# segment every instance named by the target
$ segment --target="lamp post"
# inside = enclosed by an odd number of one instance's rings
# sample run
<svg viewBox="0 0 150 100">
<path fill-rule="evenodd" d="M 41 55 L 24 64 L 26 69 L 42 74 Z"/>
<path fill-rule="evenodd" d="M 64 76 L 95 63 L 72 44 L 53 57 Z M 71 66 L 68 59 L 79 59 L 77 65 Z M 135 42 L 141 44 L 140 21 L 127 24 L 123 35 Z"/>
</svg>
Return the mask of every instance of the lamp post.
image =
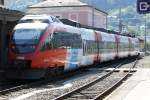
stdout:
<svg viewBox="0 0 150 100">
<path fill-rule="evenodd" d="M 118 17 L 116 16 L 110 16 L 113 18 L 117 19 L 117 17 L 119 22 L 118 29 L 119 33 L 121 34 L 122 33 L 122 29 L 124 25 L 122 24 L 121 13 L 122 15 L 121 11 L 121 7 L 119 7 L 119 10 Z"/>
<path fill-rule="evenodd" d="M 122 27 L 123 25 L 122 26 L 121 14 L 121 6 L 119 9 L 119 31 L 120 35 L 122 31 Z"/>
</svg>

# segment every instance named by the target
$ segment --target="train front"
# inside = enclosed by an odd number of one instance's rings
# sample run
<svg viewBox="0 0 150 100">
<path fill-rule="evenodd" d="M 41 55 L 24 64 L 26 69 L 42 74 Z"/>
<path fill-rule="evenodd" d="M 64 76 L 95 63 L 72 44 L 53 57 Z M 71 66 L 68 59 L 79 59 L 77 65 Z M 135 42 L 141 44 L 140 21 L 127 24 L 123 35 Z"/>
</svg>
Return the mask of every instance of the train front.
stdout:
<svg viewBox="0 0 150 100">
<path fill-rule="evenodd" d="M 13 33 L 11 37 L 9 48 L 9 53 L 8 57 L 9 61 L 9 67 L 7 69 L 6 73 L 6 77 L 11 78 L 23 79 L 26 78 L 34 79 L 42 77 L 44 75 L 44 71 L 31 68 L 35 66 L 35 61 L 33 64 L 33 59 L 35 59 L 35 58 L 38 53 L 38 47 L 42 38 L 43 34 L 44 34 L 46 29 L 47 29 L 48 25 L 47 23 L 18 23 L 15 27 L 13 31 Z"/>
</svg>

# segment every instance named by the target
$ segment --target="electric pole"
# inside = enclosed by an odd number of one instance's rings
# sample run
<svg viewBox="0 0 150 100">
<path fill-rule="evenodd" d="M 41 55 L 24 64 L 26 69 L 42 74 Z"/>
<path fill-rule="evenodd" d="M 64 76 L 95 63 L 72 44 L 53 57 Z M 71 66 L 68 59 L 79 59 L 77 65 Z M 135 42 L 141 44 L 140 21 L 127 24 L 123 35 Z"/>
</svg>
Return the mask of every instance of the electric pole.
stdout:
<svg viewBox="0 0 150 100">
<path fill-rule="evenodd" d="M 119 9 L 119 31 L 120 35 L 122 31 L 122 25 L 121 12 L 121 6 Z"/>
<path fill-rule="evenodd" d="M 147 14 L 145 14 L 145 35 L 144 33 L 145 39 L 145 47 L 144 45 L 145 49 L 145 54 L 147 50 L 147 37 L 146 39 L 147 35 Z"/>
</svg>

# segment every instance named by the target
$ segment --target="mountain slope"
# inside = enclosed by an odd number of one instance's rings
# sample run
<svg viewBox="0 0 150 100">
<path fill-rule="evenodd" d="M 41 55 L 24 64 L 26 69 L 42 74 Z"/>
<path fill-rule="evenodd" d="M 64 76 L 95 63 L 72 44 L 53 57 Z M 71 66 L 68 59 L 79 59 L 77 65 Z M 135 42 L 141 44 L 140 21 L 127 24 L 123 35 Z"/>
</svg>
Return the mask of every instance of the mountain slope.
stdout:
<svg viewBox="0 0 150 100">
<path fill-rule="evenodd" d="M 79 1 L 86 2 L 89 4 L 92 4 L 92 1 L 94 5 L 98 8 L 103 10 L 108 11 L 112 9 L 116 9 L 120 7 L 125 7 L 131 5 L 135 5 L 136 1 L 137 0 L 81 0 Z"/>
</svg>

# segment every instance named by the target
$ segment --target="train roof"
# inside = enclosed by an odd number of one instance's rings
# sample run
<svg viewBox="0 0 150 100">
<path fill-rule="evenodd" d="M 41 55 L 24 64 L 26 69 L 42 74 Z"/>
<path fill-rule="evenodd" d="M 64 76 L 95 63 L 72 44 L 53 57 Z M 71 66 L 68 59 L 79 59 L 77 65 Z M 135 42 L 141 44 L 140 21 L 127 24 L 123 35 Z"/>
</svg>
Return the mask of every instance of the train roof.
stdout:
<svg viewBox="0 0 150 100">
<path fill-rule="evenodd" d="M 90 26 L 80 24 L 79 22 L 67 19 L 61 19 L 59 20 L 63 22 L 62 23 L 76 27 L 81 28 L 92 29 L 96 31 L 99 31 L 107 33 L 120 35 L 123 36 L 131 37 L 135 37 L 135 35 L 131 35 L 130 33 L 121 34 L 118 32 L 112 30 L 108 30 L 103 28 L 98 28 Z"/>
<path fill-rule="evenodd" d="M 47 23 L 49 24 L 54 22 L 58 23 L 62 23 L 60 20 L 55 17 L 50 15 L 43 14 L 41 15 L 26 15 L 22 18 L 20 20 L 18 23 L 32 23 L 36 22 Z"/>
<path fill-rule="evenodd" d="M 19 23 L 21 24 L 17 24 L 14 29 L 14 30 L 19 29 L 44 29 L 49 25 L 45 23 Z"/>
<path fill-rule="evenodd" d="M 118 32 L 112 30 L 108 30 L 103 28 L 98 28 L 90 26 L 80 24 L 79 22 L 73 20 L 65 19 L 57 19 L 56 17 L 49 15 L 43 14 L 41 15 L 27 15 L 25 16 L 18 22 L 19 24 L 24 23 L 37 23 L 35 22 L 40 23 L 45 23 L 49 24 L 54 23 L 60 23 L 59 26 L 62 25 L 66 27 L 68 27 L 72 30 L 77 31 L 79 31 L 79 28 L 83 28 L 84 30 L 88 31 L 92 30 L 91 31 L 95 30 L 94 31 L 106 32 L 104 33 L 114 34 L 122 36 L 125 36 L 132 37 L 132 38 L 136 36 L 132 36 L 129 34 L 121 34 Z M 19 26 L 21 25 L 17 26 L 15 27 L 21 27 Z M 24 25 L 26 24 L 21 24 Z"/>
</svg>

